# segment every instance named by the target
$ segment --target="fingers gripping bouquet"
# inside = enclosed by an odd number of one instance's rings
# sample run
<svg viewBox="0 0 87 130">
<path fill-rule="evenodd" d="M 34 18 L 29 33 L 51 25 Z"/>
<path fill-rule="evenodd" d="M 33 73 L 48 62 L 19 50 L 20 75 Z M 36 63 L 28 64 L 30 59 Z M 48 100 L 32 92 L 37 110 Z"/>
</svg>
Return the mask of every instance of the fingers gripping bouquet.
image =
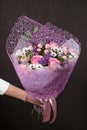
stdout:
<svg viewBox="0 0 87 130">
<path fill-rule="evenodd" d="M 49 120 L 51 124 L 55 121 L 57 113 L 57 107 L 55 98 L 59 96 L 59 95 L 64 89 L 73 69 L 74 69 L 75 65 L 80 54 L 80 44 L 77 38 L 72 36 L 73 35 L 49 23 L 42 25 L 39 23 L 25 16 L 21 16 L 16 22 L 13 27 L 9 36 L 8 37 L 6 45 L 6 49 L 11 61 L 20 80 L 25 90 L 29 93 L 35 98 L 39 100 L 44 104 L 41 108 L 36 106 L 33 107 L 35 108 L 37 112 L 42 114 L 43 116 L 43 122 L 48 122 Z"/>
</svg>

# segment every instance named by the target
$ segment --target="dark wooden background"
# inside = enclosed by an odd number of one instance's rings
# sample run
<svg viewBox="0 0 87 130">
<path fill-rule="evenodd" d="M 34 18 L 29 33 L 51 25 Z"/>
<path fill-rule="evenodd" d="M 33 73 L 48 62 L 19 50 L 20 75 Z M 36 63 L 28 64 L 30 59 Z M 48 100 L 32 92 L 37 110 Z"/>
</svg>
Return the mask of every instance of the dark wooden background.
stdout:
<svg viewBox="0 0 87 130">
<path fill-rule="evenodd" d="M 86 129 L 87 127 L 87 5 L 86 0 L 0 0 L 0 77 L 19 87 L 23 89 L 21 84 L 14 70 L 6 53 L 5 46 L 6 39 L 15 21 L 19 16 L 24 15 L 25 15 L 43 24 L 50 21 L 52 23 L 72 33 L 76 36 L 77 36 L 81 43 L 82 49 L 80 57 L 68 83 L 67 84 L 65 89 L 62 93 L 57 99 L 58 109 L 58 113 L 57 118 L 54 124 L 51 125 L 47 124 L 43 124 L 39 121 L 37 120 L 36 115 L 32 117 L 30 112 L 33 106 L 33 105 L 26 103 L 23 102 L 13 98 L 5 96 L 0 96 L 0 130 L 8 129 L 9 130 L 31 130 L 35 129 L 42 130 L 64 129 L 65 130 L 70 129 L 68 130 L 75 129 L 81 129 L 79 128 Z"/>
</svg>

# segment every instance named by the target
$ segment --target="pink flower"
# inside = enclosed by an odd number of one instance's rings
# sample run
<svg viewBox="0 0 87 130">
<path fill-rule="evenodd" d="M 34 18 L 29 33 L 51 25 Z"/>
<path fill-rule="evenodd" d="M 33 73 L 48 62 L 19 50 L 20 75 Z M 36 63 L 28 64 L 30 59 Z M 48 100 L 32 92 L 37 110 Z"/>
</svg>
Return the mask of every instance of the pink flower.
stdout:
<svg viewBox="0 0 87 130">
<path fill-rule="evenodd" d="M 38 64 L 38 61 L 44 56 L 36 55 L 31 58 L 31 62 L 34 64 Z"/>
<path fill-rule="evenodd" d="M 54 47 L 58 45 L 56 42 L 50 42 L 50 47 Z"/>
<path fill-rule="evenodd" d="M 50 48 L 55 47 L 59 45 L 55 42 L 50 42 L 50 43 L 45 45 L 46 50 L 48 48 Z"/>
<path fill-rule="evenodd" d="M 59 60 L 58 60 L 55 58 L 50 57 L 49 60 L 49 65 L 52 66 L 57 66 L 59 64 Z"/>
<path fill-rule="evenodd" d="M 39 48 L 37 48 L 37 51 L 40 52 L 42 50 Z"/>
<path fill-rule="evenodd" d="M 46 50 L 48 48 L 50 48 L 50 44 L 46 44 L 45 46 Z"/>
<path fill-rule="evenodd" d="M 63 47 L 63 52 L 65 55 L 69 52 L 68 51 L 66 47 Z"/>
<path fill-rule="evenodd" d="M 65 55 L 61 57 L 65 60 L 67 59 L 67 56 L 66 57 Z"/>
<path fill-rule="evenodd" d="M 40 42 L 38 45 L 39 48 L 42 48 L 42 44 Z"/>
<path fill-rule="evenodd" d="M 50 51 L 46 49 L 47 50 L 44 50 L 45 55 L 46 54 Z"/>
<path fill-rule="evenodd" d="M 70 53 L 74 52 L 73 51 L 72 47 L 71 49 L 70 47 L 68 51 L 70 52 L 68 53 Z"/>
</svg>

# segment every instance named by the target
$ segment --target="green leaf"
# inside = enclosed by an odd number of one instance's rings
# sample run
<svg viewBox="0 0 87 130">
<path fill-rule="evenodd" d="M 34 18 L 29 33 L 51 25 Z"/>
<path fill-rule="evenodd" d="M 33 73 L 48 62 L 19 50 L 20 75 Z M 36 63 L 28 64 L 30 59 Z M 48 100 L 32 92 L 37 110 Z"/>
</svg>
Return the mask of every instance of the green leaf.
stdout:
<svg viewBox="0 0 87 130">
<path fill-rule="evenodd" d="M 38 27 L 36 25 L 34 28 L 34 32 L 35 34 L 38 30 Z"/>
<path fill-rule="evenodd" d="M 66 61 L 61 57 L 57 57 L 58 60 L 62 62 Z"/>
</svg>

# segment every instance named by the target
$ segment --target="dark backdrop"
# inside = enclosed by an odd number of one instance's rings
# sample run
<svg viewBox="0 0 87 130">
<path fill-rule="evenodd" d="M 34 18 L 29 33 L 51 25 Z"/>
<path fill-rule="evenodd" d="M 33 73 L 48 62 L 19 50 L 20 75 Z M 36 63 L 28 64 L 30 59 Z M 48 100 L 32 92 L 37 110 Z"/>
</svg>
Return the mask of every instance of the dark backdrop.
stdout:
<svg viewBox="0 0 87 130">
<path fill-rule="evenodd" d="M 25 103 L 16 99 L 9 97 L 5 96 L 0 96 L 0 130 L 6 129 L 13 130 L 30 130 L 32 129 L 45 130 L 43 129 L 50 130 L 63 128 L 64 130 L 67 129 L 77 129 L 82 128 L 86 129 L 87 127 L 87 75 L 86 77 L 87 69 L 87 5 L 86 0 L 33 0 L 0 0 L 0 77 L 23 89 L 21 84 L 14 70 L 6 53 L 5 48 L 5 42 L 8 35 L 13 25 L 13 24 L 18 17 L 22 15 L 26 15 L 31 18 L 43 24 L 44 24 L 49 21 L 54 24 L 72 33 L 76 36 L 77 36 L 81 43 L 82 47 L 82 49 L 80 57 L 67 85 L 65 89 L 62 93 L 57 99 L 58 109 L 58 115 L 56 120 L 54 124 L 51 125 L 47 124 L 43 124 L 37 120 L 36 116 L 34 117 L 31 116 L 30 112 L 33 106 L 31 104 Z"/>
</svg>

